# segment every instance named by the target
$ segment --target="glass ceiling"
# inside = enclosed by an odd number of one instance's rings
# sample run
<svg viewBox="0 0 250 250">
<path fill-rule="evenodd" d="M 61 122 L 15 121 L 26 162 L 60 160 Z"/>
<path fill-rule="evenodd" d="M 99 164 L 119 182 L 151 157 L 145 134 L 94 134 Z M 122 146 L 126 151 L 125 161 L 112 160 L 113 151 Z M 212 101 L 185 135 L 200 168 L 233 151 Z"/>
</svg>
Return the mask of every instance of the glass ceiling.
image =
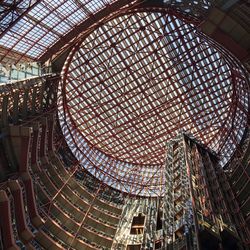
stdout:
<svg viewBox="0 0 250 250">
<path fill-rule="evenodd" d="M 181 12 L 189 13 L 187 14 L 194 16 L 192 17 L 197 17 L 203 19 L 203 18 L 207 13 L 207 12 L 214 2 L 218 2 L 218 0 L 217 1 L 213 0 L 195 0 L 191 1 L 185 0 L 163 0 L 164 3 L 175 8 L 176 9 L 181 10 Z"/>
<path fill-rule="evenodd" d="M 102 25 L 84 39 L 82 43 L 74 48 L 65 65 L 65 71 L 59 91 L 59 118 L 63 132 L 72 151 L 85 169 L 109 185 L 122 191 L 138 195 L 155 196 L 163 194 L 165 177 L 164 172 L 165 146 L 167 141 L 181 132 L 187 132 L 192 134 L 199 140 L 211 149 L 221 155 L 222 165 L 227 161 L 235 150 L 243 135 L 247 123 L 248 105 L 249 100 L 247 79 L 243 70 L 233 57 L 207 37 L 199 32 L 196 27 L 180 16 L 153 9 L 155 12 L 132 12 L 116 18 Z"/>
<path fill-rule="evenodd" d="M 82 23 L 87 20 L 94 20 L 94 24 L 98 21 L 94 15 L 104 9 L 109 10 L 111 5 L 119 2 L 121 6 L 136 1 L 108 0 L 22 0 L 10 1 L 8 0 L 2 0 L 0 7 L 0 61 L 3 62 L 17 63 L 21 61 L 38 61 L 43 60 L 45 55 L 52 53 L 49 49 L 60 42 L 59 48 L 70 42 L 65 40 L 65 36 L 78 27 Z M 211 6 L 212 0 L 199 0 L 195 1 L 173 0 L 161 0 L 167 6 L 172 6 L 179 10 L 202 20 L 202 18 Z M 69 39 L 74 39 L 74 35 Z"/>
<path fill-rule="evenodd" d="M 1 61 L 13 51 L 18 52 L 20 56 L 16 55 L 16 61 L 20 61 L 24 56 L 27 57 L 27 56 L 33 60 L 38 59 L 54 44 L 75 27 L 111 3 L 116 2 L 116 0 L 42 0 L 38 1 L 24 0 L 23 1 L 19 0 L 16 4 L 11 1 L 4 1 L 1 4 L 2 13 L 8 13 L 0 15 L 0 24 L 2 32 L 0 35 L 0 46 L 6 49 L 5 53 L 1 53 Z"/>
</svg>

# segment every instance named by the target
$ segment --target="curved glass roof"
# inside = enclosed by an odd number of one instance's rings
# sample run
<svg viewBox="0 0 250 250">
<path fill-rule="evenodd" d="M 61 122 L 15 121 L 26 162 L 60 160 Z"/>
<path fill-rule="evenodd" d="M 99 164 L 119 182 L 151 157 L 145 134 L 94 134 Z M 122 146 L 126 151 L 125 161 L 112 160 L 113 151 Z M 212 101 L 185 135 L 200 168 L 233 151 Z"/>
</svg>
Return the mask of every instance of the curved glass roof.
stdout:
<svg viewBox="0 0 250 250">
<path fill-rule="evenodd" d="M 160 11 L 154 10 L 150 11 L 140 11 L 124 14 L 105 23 L 99 27 L 74 48 L 65 65 L 63 80 L 60 87 L 58 103 L 59 109 L 59 118 L 63 132 L 72 151 L 85 169 L 109 185 L 122 191 L 138 195 L 153 196 L 161 195 L 164 191 L 164 170 L 165 148 L 166 142 L 177 134 L 184 131 L 192 134 L 209 148 L 221 155 L 222 165 L 229 159 L 243 136 L 247 122 L 249 96 L 247 80 L 244 71 L 232 56 L 207 37 L 198 31 L 196 27 L 177 13 Z"/>
<path fill-rule="evenodd" d="M 18 52 L 15 55 L 15 61 L 17 62 L 23 59 L 37 60 L 51 47 L 55 44 L 67 34 L 78 26 L 84 21 L 88 19 L 95 19 L 94 15 L 105 8 L 109 8 L 109 5 L 116 2 L 120 2 L 117 0 L 41 0 L 36 1 L 26 0 L 21 0 L 17 1 L 2 1 L 0 8 L 0 27 L 1 31 L 0 38 L 0 61 L 3 61 L 6 57 L 11 56 L 13 52 Z"/>
<path fill-rule="evenodd" d="M 105 17 L 124 6 L 128 5 L 148 3 L 153 4 L 161 4 L 167 6 L 172 6 L 181 11 L 189 14 L 202 20 L 203 17 L 210 7 L 213 0 L 199 0 L 195 1 L 173 0 L 150 1 L 122 0 L 35 0 L 14 0 L 16 1 L 2 0 L 0 7 L 0 61 L 6 63 L 15 63 L 29 61 L 46 61 L 54 54 L 63 52 L 67 47 L 77 39 L 79 34 Z"/>
</svg>

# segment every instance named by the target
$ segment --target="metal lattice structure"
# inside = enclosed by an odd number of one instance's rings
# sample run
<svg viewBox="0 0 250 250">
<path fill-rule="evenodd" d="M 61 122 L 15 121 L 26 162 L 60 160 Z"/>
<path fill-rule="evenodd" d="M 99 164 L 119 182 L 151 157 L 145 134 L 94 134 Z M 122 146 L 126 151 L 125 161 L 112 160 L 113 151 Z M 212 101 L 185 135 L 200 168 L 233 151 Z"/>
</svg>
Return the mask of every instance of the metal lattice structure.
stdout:
<svg viewBox="0 0 250 250">
<path fill-rule="evenodd" d="M 43 55 L 47 53 L 53 53 L 64 45 L 66 40 L 69 42 L 79 35 L 79 30 L 82 23 L 95 24 L 99 18 L 109 14 L 109 8 L 111 12 L 123 5 L 127 4 L 127 1 L 109 0 L 87 0 L 81 1 L 77 0 L 57 1 L 40 0 L 36 1 L 21 0 L 17 1 L 2 1 L 0 9 L 0 23 L 2 32 L 0 35 L 0 61 L 12 61 L 16 63 L 22 61 L 40 60 Z M 100 12 L 98 19 L 95 15 Z M 86 29 L 89 25 L 85 24 L 84 28 Z"/>
<path fill-rule="evenodd" d="M 194 1 L 176 0 L 164 0 L 163 2 L 168 5 L 173 7 L 176 9 L 181 10 L 179 11 L 189 14 L 187 15 L 191 15 L 200 19 L 204 18 L 204 15 L 208 12 L 214 1 L 212 0 L 202 0 Z"/>
<path fill-rule="evenodd" d="M 164 191 L 164 173 L 165 143 L 181 131 L 190 132 L 205 145 L 221 155 L 221 165 L 225 164 L 240 142 L 246 127 L 248 110 L 249 93 L 246 73 L 234 57 L 198 30 L 191 20 L 172 10 L 168 10 L 144 8 L 121 15 L 101 25 L 73 49 L 65 65 L 62 82 L 59 90 L 60 94 L 58 101 L 60 123 L 69 146 L 84 168 L 95 176 L 109 185 L 122 191 L 138 195 L 153 196 L 161 195 Z"/>
<path fill-rule="evenodd" d="M 250 58 L 249 1 L 205 0 L 0 0 L 0 249 L 81 249 L 90 250 L 184 249 L 250 249 L 250 185 L 249 66 Z"/>
<path fill-rule="evenodd" d="M 1 32 L 2 32 L 9 28 L 13 23 L 17 21 L 20 16 L 26 12 L 34 5 L 35 1 L 33 0 L 24 1 L 20 0 L 9 1 L 7 0 L 3 0 L 2 2 L 1 0 L 0 13 L 0 28 Z"/>
<path fill-rule="evenodd" d="M 205 246 L 212 249 L 216 249 L 220 240 L 224 248 L 230 240 L 230 246 L 236 245 L 238 234 L 230 215 L 230 210 L 227 203 L 226 194 L 230 193 L 229 189 L 225 192 L 224 186 L 229 184 L 226 179 L 222 178 L 223 170 L 216 167 L 218 159 L 210 152 L 206 150 L 193 139 L 186 135 L 179 135 L 167 143 L 166 174 L 166 193 L 164 198 L 166 231 L 166 239 L 168 245 L 172 245 L 174 249 L 203 249 Z M 225 232 L 229 234 L 225 238 Z"/>
</svg>

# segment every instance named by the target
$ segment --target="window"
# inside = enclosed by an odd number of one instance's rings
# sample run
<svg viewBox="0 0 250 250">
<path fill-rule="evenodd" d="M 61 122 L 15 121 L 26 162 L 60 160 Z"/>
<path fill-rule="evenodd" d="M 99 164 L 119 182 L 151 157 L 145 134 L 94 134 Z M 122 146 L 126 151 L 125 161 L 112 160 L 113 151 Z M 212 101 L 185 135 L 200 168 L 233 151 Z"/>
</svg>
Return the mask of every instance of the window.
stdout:
<svg viewBox="0 0 250 250">
<path fill-rule="evenodd" d="M 127 250 L 141 250 L 141 245 L 127 245 Z"/>
<path fill-rule="evenodd" d="M 145 216 L 143 216 L 140 212 L 139 215 L 134 217 L 132 222 L 130 234 L 136 234 L 134 235 L 143 234 L 144 226 Z"/>
</svg>

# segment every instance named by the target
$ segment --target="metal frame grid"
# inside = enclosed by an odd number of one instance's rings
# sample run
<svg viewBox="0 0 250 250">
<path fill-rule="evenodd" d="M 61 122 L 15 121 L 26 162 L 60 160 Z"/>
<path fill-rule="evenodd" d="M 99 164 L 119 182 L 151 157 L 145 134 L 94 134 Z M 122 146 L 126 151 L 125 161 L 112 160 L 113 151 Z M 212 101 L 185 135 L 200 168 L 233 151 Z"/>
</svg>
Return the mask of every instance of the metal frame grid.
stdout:
<svg viewBox="0 0 250 250">
<path fill-rule="evenodd" d="M 30 0 L 22 1 L 24 0 L 16 0 L 12 1 L 5 0 L 1 1 L 0 0 L 1 5 L 0 6 L 0 31 L 3 32 L 11 26 L 21 15 L 25 13 L 34 5 L 36 1 Z"/>
<path fill-rule="evenodd" d="M 42 61 L 46 61 L 53 54 L 63 49 L 71 43 L 82 31 L 86 30 L 86 26 L 82 23 L 96 24 L 101 15 L 94 16 L 104 10 L 103 17 L 128 4 L 134 5 L 137 1 L 107 0 L 68 0 L 64 1 L 32 0 L 18 0 L 12 1 L 2 0 L 0 8 L 0 60 L 9 63 L 17 63 L 21 61 L 31 61 L 35 60 Z M 172 7 L 186 14 L 191 15 L 201 21 L 212 5 L 213 1 L 209 0 L 185 1 L 170 1 L 166 0 L 161 2 L 167 7 Z M 155 4 L 155 2 L 146 1 L 146 4 Z M 142 0 L 139 4 L 145 4 Z"/>
<path fill-rule="evenodd" d="M 193 16 L 194 17 L 198 17 L 199 19 L 203 19 L 207 13 L 214 2 L 217 2 L 213 0 L 198 0 L 194 1 L 180 0 L 163 0 L 164 3 L 174 8 Z"/>
<path fill-rule="evenodd" d="M 4 2 L 0 9 L 0 24 L 2 32 L 0 35 L 0 48 L 1 55 L 0 60 L 2 61 L 7 57 L 11 57 L 11 53 L 16 52 L 15 57 L 15 62 L 22 60 L 38 60 L 48 49 L 61 40 L 63 36 L 73 30 L 83 22 L 88 19 L 95 19 L 94 15 L 105 8 L 108 8 L 109 5 L 118 1 L 119 0 L 77 0 L 55 1 L 44 0 L 32 1 L 24 0 L 22 1 L 13 1 L 12 3 Z"/>
<path fill-rule="evenodd" d="M 235 58 L 213 41 L 200 32 L 190 21 L 171 9 L 166 10 L 151 8 L 131 12 L 119 16 L 101 25 L 73 49 L 65 65 L 63 79 L 59 89 L 58 110 L 59 118 L 63 132 L 71 149 L 84 168 L 90 171 L 93 175 L 115 188 L 132 194 L 150 196 L 162 195 L 164 191 L 164 170 L 165 148 L 166 142 L 180 132 L 185 131 L 192 134 L 205 145 L 221 155 L 222 159 L 221 164 L 224 165 L 228 160 L 241 140 L 247 124 L 249 100 L 249 91 L 246 73 Z"/>
</svg>

